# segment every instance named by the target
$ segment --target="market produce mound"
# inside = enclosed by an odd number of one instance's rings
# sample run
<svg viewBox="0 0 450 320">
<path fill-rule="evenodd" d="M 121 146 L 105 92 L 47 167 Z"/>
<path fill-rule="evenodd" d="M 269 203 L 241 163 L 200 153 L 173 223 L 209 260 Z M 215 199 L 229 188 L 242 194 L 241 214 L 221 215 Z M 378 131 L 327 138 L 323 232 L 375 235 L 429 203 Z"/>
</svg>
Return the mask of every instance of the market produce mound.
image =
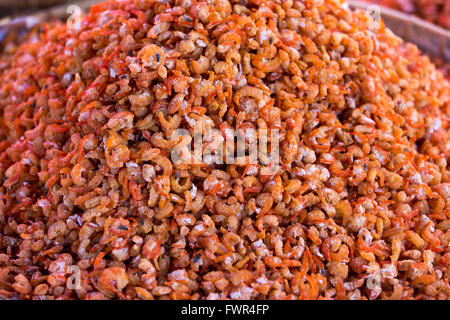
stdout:
<svg viewBox="0 0 450 320">
<path fill-rule="evenodd" d="M 450 85 L 415 46 L 404 43 L 381 24 L 377 28 L 365 12 L 353 12 L 339 0 L 139 1 L 121 0 L 94 5 L 78 26 L 59 22 L 43 23 L 18 44 L 10 36 L 0 57 L 0 241 L 0 298 L 16 299 L 449 299 L 449 282 L 450 201 L 449 150 Z M 171 153 L 181 140 L 172 137 L 177 128 L 192 132 L 199 121 L 224 134 L 250 129 L 278 132 L 280 166 L 270 174 L 264 173 L 273 159 L 259 156 L 257 164 L 175 162 Z M 212 141 L 205 139 L 200 146 L 206 150 Z M 269 151 L 276 147 L 270 139 Z"/>
</svg>

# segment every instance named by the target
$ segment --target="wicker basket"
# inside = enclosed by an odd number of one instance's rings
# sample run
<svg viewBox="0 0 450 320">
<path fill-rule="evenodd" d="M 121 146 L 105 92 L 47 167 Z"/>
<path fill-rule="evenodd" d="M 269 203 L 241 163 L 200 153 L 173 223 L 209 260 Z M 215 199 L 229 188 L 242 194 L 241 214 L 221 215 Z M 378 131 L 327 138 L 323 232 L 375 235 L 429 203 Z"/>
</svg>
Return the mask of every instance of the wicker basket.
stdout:
<svg viewBox="0 0 450 320">
<path fill-rule="evenodd" d="M 397 35 L 406 41 L 414 43 L 424 52 L 432 56 L 441 58 L 446 61 L 450 61 L 450 31 L 423 20 L 412 15 L 405 14 L 395 10 L 383 7 L 380 7 L 380 14 L 386 26 L 392 30 Z M 68 17 L 67 10 L 68 5 L 76 5 L 85 10 L 89 8 L 92 4 L 100 2 L 100 0 L 83 0 L 56 6 L 49 9 L 39 11 L 29 15 L 16 18 L 5 18 L 0 21 L 0 43 L 7 33 L 13 30 L 25 30 L 31 27 L 40 21 L 44 21 L 55 18 L 64 19 Z M 15 0 L 18 5 L 37 3 L 44 4 L 58 3 L 67 2 L 67 0 Z M 347 0 L 348 5 L 352 8 L 356 9 L 367 10 L 371 4 L 365 2 L 353 0 Z M 11 2 L 9 1 L 0 0 L 0 8 L 2 8 L 2 3 Z"/>
</svg>

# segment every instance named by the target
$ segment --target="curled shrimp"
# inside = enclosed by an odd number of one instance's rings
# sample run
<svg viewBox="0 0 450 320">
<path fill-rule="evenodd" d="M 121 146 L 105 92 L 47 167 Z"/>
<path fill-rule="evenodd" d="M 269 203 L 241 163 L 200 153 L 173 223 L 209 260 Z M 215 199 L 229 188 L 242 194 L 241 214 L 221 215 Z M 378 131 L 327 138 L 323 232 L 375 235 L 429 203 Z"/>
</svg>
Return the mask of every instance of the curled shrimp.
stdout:
<svg viewBox="0 0 450 320">
<path fill-rule="evenodd" d="M 273 215 L 264 215 L 256 220 L 255 227 L 256 225 L 257 229 L 261 231 L 265 229 L 265 227 L 277 227 L 279 224 L 279 220 L 277 216 Z"/>
<path fill-rule="evenodd" d="M 166 55 L 164 51 L 164 49 L 159 46 L 153 44 L 149 44 L 142 48 L 139 52 L 137 56 L 137 58 L 141 60 L 143 64 L 144 67 L 149 67 L 153 69 L 157 69 L 160 66 L 164 65 L 166 57 Z"/>
<path fill-rule="evenodd" d="M 258 215 L 259 216 L 261 216 L 269 212 L 269 211 L 272 207 L 274 201 L 272 195 L 268 193 L 262 193 L 257 196 L 256 204 L 261 208 L 258 211 L 257 209 Z"/>
<path fill-rule="evenodd" d="M 263 59 L 262 60 L 258 57 L 256 55 L 252 60 L 252 64 L 258 69 L 265 73 L 268 73 L 276 71 L 280 67 L 282 62 L 281 57 L 277 56 L 274 58 L 269 60 Z"/>
<path fill-rule="evenodd" d="M 239 48 L 239 47 L 241 43 L 241 39 L 240 35 L 235 32 L 227 32 L 223 34 L 219 37 L 218 43 L 219 47 L 218 48 L 218 52 L 225 52 L 229 50 L 230 48 L 234 47 Z"/>
<path fill-rule="evenodd" d="M 242 209 L 242 205 L 238 202 L 236 198 L 231 197 L 227 200 L 221 200 L 215 203 L 214 206 L 215 211 L 219 214 L 227 216 L 232 216 L 236 215 L 240 213 Z M 234 198 L 234 202 L 232 199 Z"/>
<path fill-rule="evenodd" d="M 328 152 L 330 150 L 331 144 L 330 140 L 327 133 L 331 128 L 323 126 L 312 130 L 307 136 L 305 141 L 312 149 L 317 150 L 324 152 Z"/>
<path fill-rule="evenodd" d="M 156 114 L 156 118 L 158 121 L 161 127 L 164 131 L 173 130 L 179 127 L 179 126 L 181 122 L 181 117 L 177 114 L 175 114 L 168 119 L 170 120 L 167 120 L 164 116 L 163 112 L 159 111 Z M 176 99 L 176 98 L 177 97 L 173 98 Z"/>
<path fill-rule="evenodd" d="M 233 98 L 234 103 L 239 106 L 241 103 L 241 99 L 245 97 L 250 97 L 257 101 L 258 108 L 260 109 L 269 102 L 269 98 L 266 92 L 256 87 L 245 86 L 237 91 L 234 95 Z"/>
<path fill-rule="evenodd" d="M 116 267 L 109 267 L 111 268 L 104 269 L 100 275 L 98 280 L 98 284 L 99 284 L 101 288 L 107 292 L 118 293 L 122 291 L 128 284 L 129 280 L 124 268 Z"/>
</svg>

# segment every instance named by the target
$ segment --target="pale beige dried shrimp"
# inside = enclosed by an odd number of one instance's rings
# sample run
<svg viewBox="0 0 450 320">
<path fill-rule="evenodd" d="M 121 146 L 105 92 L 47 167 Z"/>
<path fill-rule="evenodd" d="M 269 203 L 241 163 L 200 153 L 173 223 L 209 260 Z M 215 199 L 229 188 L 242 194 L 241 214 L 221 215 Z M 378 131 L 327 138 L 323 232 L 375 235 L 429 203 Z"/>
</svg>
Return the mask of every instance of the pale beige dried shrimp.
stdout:
<svg viewBox="0 0 450 320">
<path fill-rule="evenodd" d="M 0 59 L 0 172 L 3 177 L 0 188 L 0 298 L 17 299 L 449 299 L 450 184 L 448 163 L 449 143 L 450 85 L 427 59 L 383 27 L 374 31 L 365 12 L 351 12 L 336 0 L 143 1 L 110 1 L 94 6 L 82 21 L 80 31 L 58 22 L 40 25 L 19 45 L 7 42 Z M 170 138 L 176 128 L 192 129 L 192 122 L 199 119 L 218 129 L 266 128 L 279 130 L 281 167 L 274 175 L 260 175 L 263 165 L 202 165 L 174 164 L 169 156 L 177 141 Z"/>
</svg>

